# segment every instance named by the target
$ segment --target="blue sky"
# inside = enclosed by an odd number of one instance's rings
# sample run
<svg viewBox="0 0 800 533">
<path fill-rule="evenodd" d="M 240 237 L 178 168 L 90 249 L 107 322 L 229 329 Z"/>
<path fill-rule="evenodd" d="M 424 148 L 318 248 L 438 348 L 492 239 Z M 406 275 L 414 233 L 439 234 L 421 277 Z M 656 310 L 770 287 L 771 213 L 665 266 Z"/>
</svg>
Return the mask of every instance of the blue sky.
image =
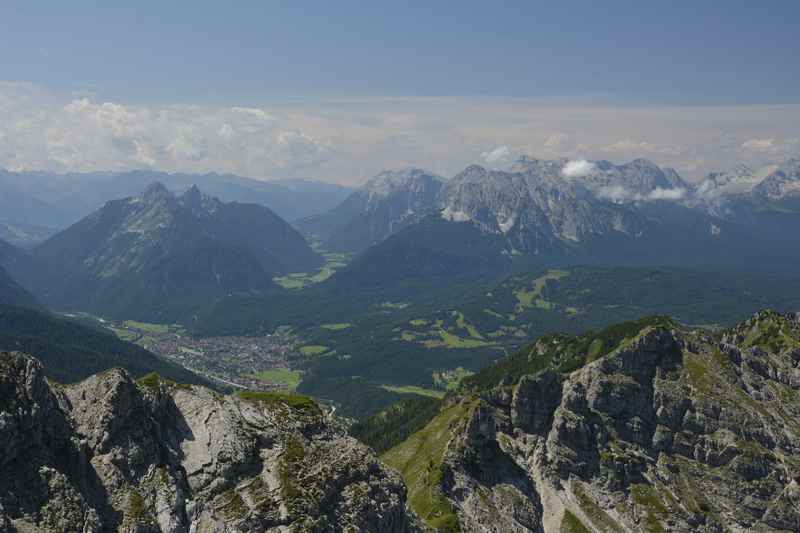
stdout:
<svg viewBox="0 0 800 533">
<path fill-rule="evenodd" d="M 800 99 L 800 37 L 800 1 L 738 1 L 734 0 L 655 2 L 642 1 L 478 2 L 464 0 L 457 2 L 226 2 L 197 0 L 192 2 L 4 2 L 0 10 L 0 62 L 4 79 L 30 81 L 61 89 L 89 88 L 106 97 L 142 101 L 229 101 L 254 102 L 273 97 L 434 96 L 597 97 L 642 102 L 719 103 L 797 103 Z"/>
<path fill-rule="evenodd" d="M 741 163 L 757 166 L 800 155 L 800 1 L 719 1 L 400 2 L 226 2 L 198 0 L 191 2 L 45 2 L 8 0 L 0 4 L 0 167 L 64 172 L 142 168 L 189 172 L 230 172 L 264 179 L 301 177 L 356 184 L 387 168 L 421 166 L 448 176 L 475 162 L 501 167 L 523 153 L 533 156 L 625 160 L 643 156 L 678 169 L 688 180 Z"/>
</svg>

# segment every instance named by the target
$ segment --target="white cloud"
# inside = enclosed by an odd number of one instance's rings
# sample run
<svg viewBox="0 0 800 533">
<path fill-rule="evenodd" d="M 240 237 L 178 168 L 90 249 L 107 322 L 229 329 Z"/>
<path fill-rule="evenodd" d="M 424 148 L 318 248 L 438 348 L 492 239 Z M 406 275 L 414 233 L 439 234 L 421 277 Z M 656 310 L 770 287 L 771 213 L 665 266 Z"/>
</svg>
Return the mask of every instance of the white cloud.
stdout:
<svg viewBox="0 0 800 533">
<path fill-rule="evenodd" d="M 503 145 L 499 146 L 493 150 L 486 152 L 482 152 L 480 156 L 486 163 L 493 164 L 499 163 L 508 160 L 511 154 L 510 150 L 507 146 Z"/>
<path fill-rule="evenodd" d="M 258 177 L 308 175 L 309 169 L 325 161 L 332 151 L 331 141 L 312 135 L 260 108 L 195 106 L 183 105 L 147 106 L 95 101 L 87 97 L 60 100 L 56 97 L 43 98 L 41 93 L 26 87 L 0 85 L 0 114 L 4 119 L 0 126 L 0 167 L 22 170 L 27 169 L 62 171 L 126 170 L 145 167 L 178 172 L 227 172 Z"/>
<path fill-rule="evenodd" d="M 569 178 L 580 178 L 585 177 L 591 173 L 594 170 L 595 166 L 592 162 L 585 160 L 574 160 L 566 163 L 561 172 L 564 177 Z"/>
<path fill-rule="evenodd" d="M 650 201 L 678 201 L 682 199 L 686 196 L 687 191 L 683 188 L 665 189 L 658 187 L 646 195 L 646 199 Z"/>
<path fill-rule="evenodd" d="M 609 152 L 627 152 L 648 151 L 652 152 L 657 150 L 657 147 L 651 143 L 643 141 L 638 141 L 631 139 L 621 139 L 603 148 L 604 151 Z"/>
<path fill-rule="evenodd" d="M 513 99 L 485 99 L 478 102 L 468 98 L 392 98 L 310 102 L 297 100 L 245 106 L 230 101 L 227 105 L 139 104 L 98 96 L 103 88 L 93 88 L 91 93 L 56 92 L 28 82 L 0 82 L 0 168 L 60 171 L 117 171 L 148 167 L 173 172 L 223 172 L 262 178 L 298 176 L 358 185 L 387 168 L 422 167 L 448 177 L 477 161 L 498 167 L 522 153 L 549 159 L 611 159 L 617 163 L 645 156 L 661 166 L 675 167 L 683 177 L 698 184 L 707 172 L 728 169 L 740 162 L 756 168 L 800 155 L 800 105 L 760 106 L 626 106 Z"/>
<path fill-rule="evenodd" d="M 561 133 L 557 133 L 549 136 L 545 140 L 543 144 L 546 148 L 550 148 L 553 149 L 562 147 L 569 141 L 569 137 L 565 134 Z"/>
<path fill-rule="evenodd" d="M 620 185 L 613 185 L 598 189 L 595 193 L 598 198 L 604 199 L 616 203 L 639 202 L 664 201 L 679 201 L 686 197 L 687 193 L 686 189 L 682 188 L 665 189 L 658 186 L 647 194 L 642 194 L 628 189 Z"/>
<path fill-rule="evenodd" d="M 746 150 L 761 152 L 773 152 L 777 150 L 776 141 L 774 138 L 769 138 L 763 139 L 753 138 L 755 139 L 750 139 L 742 143 L 741 147 Z"/>
<path fill-rule="evenodd" d="M 615 203 L 620 203 L 632 201 L 634 200 L 634 196 L 632 192 L 621 186 L 616 185 L 614 186 L 602 187 L 595 191 L 595 195 L 599 198 L 611 201 Z"/>
</svg>

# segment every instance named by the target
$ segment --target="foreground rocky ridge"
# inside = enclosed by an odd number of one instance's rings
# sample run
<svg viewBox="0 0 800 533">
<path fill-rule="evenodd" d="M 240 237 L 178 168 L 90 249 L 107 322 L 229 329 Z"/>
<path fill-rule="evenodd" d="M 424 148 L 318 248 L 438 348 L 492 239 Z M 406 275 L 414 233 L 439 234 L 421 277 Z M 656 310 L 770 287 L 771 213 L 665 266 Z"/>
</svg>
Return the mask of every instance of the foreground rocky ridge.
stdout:
<svg viewBox="0 0 800 533">
<path fill-rule="evenodd" d="M 547 336 L 519 356 L 513 367 L 547 368 L 537 373 L 515 375 L 510 364 L 501 385 L 455 398 L 427 427 L 387 453 L 384 459 L 401 470 L 409 485 L 411 506 L 429 523 L 444 531 L 645 532 L 800 531 L 800 316 L 763 312 L 723 334 L 689 329 L 661 319 L 623 336 Z M 425 457 L 426 468 L 415 468 L 410 455 Z"/>
<path fill-rule="evenodd" d="M 223 396 L 203 387 L 178 385 L 151 375 L 135 383 L 123 370 L 111 370 L 69 387 L 47 383 L 40 362 L 21 353 L 0 353 L 0 532 L 89 532 L 112 531 L 141 532 L 344 531 L 399 532 L 417 530 L 405 507 L 406 491 L 400 476 L 381 465 L 367 448 L 345 435 L 314 401 L 300 396 L 252 393 L 241 397 Z"/>
</svg>

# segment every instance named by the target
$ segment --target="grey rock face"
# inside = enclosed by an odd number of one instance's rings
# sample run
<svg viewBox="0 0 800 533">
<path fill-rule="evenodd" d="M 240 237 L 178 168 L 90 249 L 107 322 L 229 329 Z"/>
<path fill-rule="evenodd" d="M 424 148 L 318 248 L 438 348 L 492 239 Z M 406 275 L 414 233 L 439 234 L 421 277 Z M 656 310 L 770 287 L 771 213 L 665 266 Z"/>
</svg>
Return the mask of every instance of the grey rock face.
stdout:
<svg viewBox="0 0 800 533">
<path fill-rule="evenodd" d="M 726 172 L 710 173 L 697 189 L 697 200 L 718 208 L 727 201 L 734 201 L 746 199 L 757 199 L 762 201 L 773 202 L 800 195 L 800 159 L 791 159 L 782 163 L 755 170 L 743 165 L 739 165 Z"/>
<path fill-rule="evenodd" d="M 643 159 L 617 166 L 605 161 L 579 163 L 584 166 L 573 171 L 569 160 L 540 160 L 523 157 L 509 171 L 489 170 L 473 164 L 447 182 L 427 172 L 415 169 L 382 173 L 371 180 L 338 207 L 326 215 L 299 223 L 303 229 L 320 237 L 330 248 L 348 251 L 358 250 L 382 240 L 418 219 L 422 215 L 439 211 L 446 220 L 472 222 L 483 231 L 504 235 L 515 250 L 530 253 L 536 253 L 583 241 L 591 235 L 605 235 L 613 232 L 634 235 L 642 223 L 629 209 L 629 205 L 666 199 L 681 200 L 691 188 L 671 169 L 663 169 Z"/>
<path fill-rule="evenodd" d="M 480 394 L 480 401 L 467 397 L 470 407 L 464 427 L 455 433 L 447 446 L 441 490 L 455 508 L 463 531 L 715 532 L 720 531 L 790 532 L 800 529 L 800 426 L 797 422 L 800 411 L 800 324 L 796 316 L 765 312 L 716 337 L 699 330 L 647 327 L 605 355 L 566 375 L 546 371 Z"/>
<path fill-rule="evenodd" d="M 330 425 L 321 409 L 308 399 L 297 403 L 269 395 L 250 400 L 221 395 L 201 387 L 190 387 L 154 380 L 138 385 L 123 371 L 111 370 L 70 387 L 48 385 L 38 361 L 21 353 L 0 353 L 0 525 L 3 531 L 36 532 L 172 532 L 326 531 L 415 532 L 414 518 L 405 510 L 406 490 L 399 476 L 379 463 L 372 452 Z"/>
<path fill-rule="evenodd" d="M 438 198 L 443 218 L 456 221 L 472 221 L 485 231 L 505 235 L 514 249 L 528 253 L 537 253 L 582 243 L 593 236 L 622 235 L 635 238 L 642 230 L 645 221 L 638 209 L 644 204 L 660 200 L 680 201 L 687 193 L 688 188 L 673 170 L 660 168 L 647 160 L 637 160 L 618 167 L 604 160 L 598 162 L 557 160 L 551 161 L 522 158 L 508 171 L 491 171 L 473 165 L 447 182 Z"/>
<path fill-rule="evenodd" d="M 752 190 L 754 195 L 770 201 L 778 201 L 790 197 L 796 197 L 800 196 L 800 159 L 792 159 L 784 163 L 776 170 L 770 174 Z"/>
<path fill-rule="evenodd" d="M 398 171 L 387 171 L 377 175 L 352 194 L 341 204 L 327 214 L 302 221 L 298 224 L 302 229 L 321 238 L 327 248 L 347 252 L 357 251 L 382 240 L 436 209 L 436 199 L 444 181 L 441 177 L 427 171 L 412 168 Z"/>
<path fill-rule="evenodd" d="M 674 169 L 661 167 L 643 158 L 618 165 L 605 161 L 541 160 L 523 156 L 507 170 L 490 170 L 474 164 L 447 181 L 420 170 L 385 172 L 375 177 L 328 214 L 300 222 L 298 226 L 322 240 L 326 247 L 342 251 L 357 251 L 379 242 L 420 219 L 422 215 L 438 212 L 444 220 L 472 223 L 484 233 L 491 233 L 503 239 L 506 252 L 532 254 L 591 252 L 591 246 L 598 242 L 637 242 L 646 248 L 649 239 L 663 239 L 665 235 L 690 233 L 690 241 L 705 249 L 708 233 L 718 240 L 728 222 L 742 222 L 740 212 L 727 204 L 745 199 L 762 204 L 800 197 L 800 173 L 797 159 L 756 171 L 741 165 L 731 171 L 711 174 L 698 187 L 685 182 Z"/>
</svg>

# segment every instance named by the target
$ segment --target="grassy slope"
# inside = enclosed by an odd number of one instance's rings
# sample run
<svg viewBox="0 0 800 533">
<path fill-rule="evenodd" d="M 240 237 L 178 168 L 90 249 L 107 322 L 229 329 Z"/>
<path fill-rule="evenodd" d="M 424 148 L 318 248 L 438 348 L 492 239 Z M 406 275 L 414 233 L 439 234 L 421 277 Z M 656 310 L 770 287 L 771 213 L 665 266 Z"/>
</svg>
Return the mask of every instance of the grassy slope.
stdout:
<svg viewBox="0 0 800 533">
<path fill-rule="evenodd" d="M 442 476 L 442 465 L 447 446 L 458 425 L 464 422 L 471 408 L 470 404 L 455 404 L 446 408 L 423 428 L 405 441 L 382 455 L 383 461 L 400 471 L 408 487 L 410 506 L 428 525 L 441 531 L 460 531 L 458 520 L 450 503 L 440 491 Z"/>
</svg>

